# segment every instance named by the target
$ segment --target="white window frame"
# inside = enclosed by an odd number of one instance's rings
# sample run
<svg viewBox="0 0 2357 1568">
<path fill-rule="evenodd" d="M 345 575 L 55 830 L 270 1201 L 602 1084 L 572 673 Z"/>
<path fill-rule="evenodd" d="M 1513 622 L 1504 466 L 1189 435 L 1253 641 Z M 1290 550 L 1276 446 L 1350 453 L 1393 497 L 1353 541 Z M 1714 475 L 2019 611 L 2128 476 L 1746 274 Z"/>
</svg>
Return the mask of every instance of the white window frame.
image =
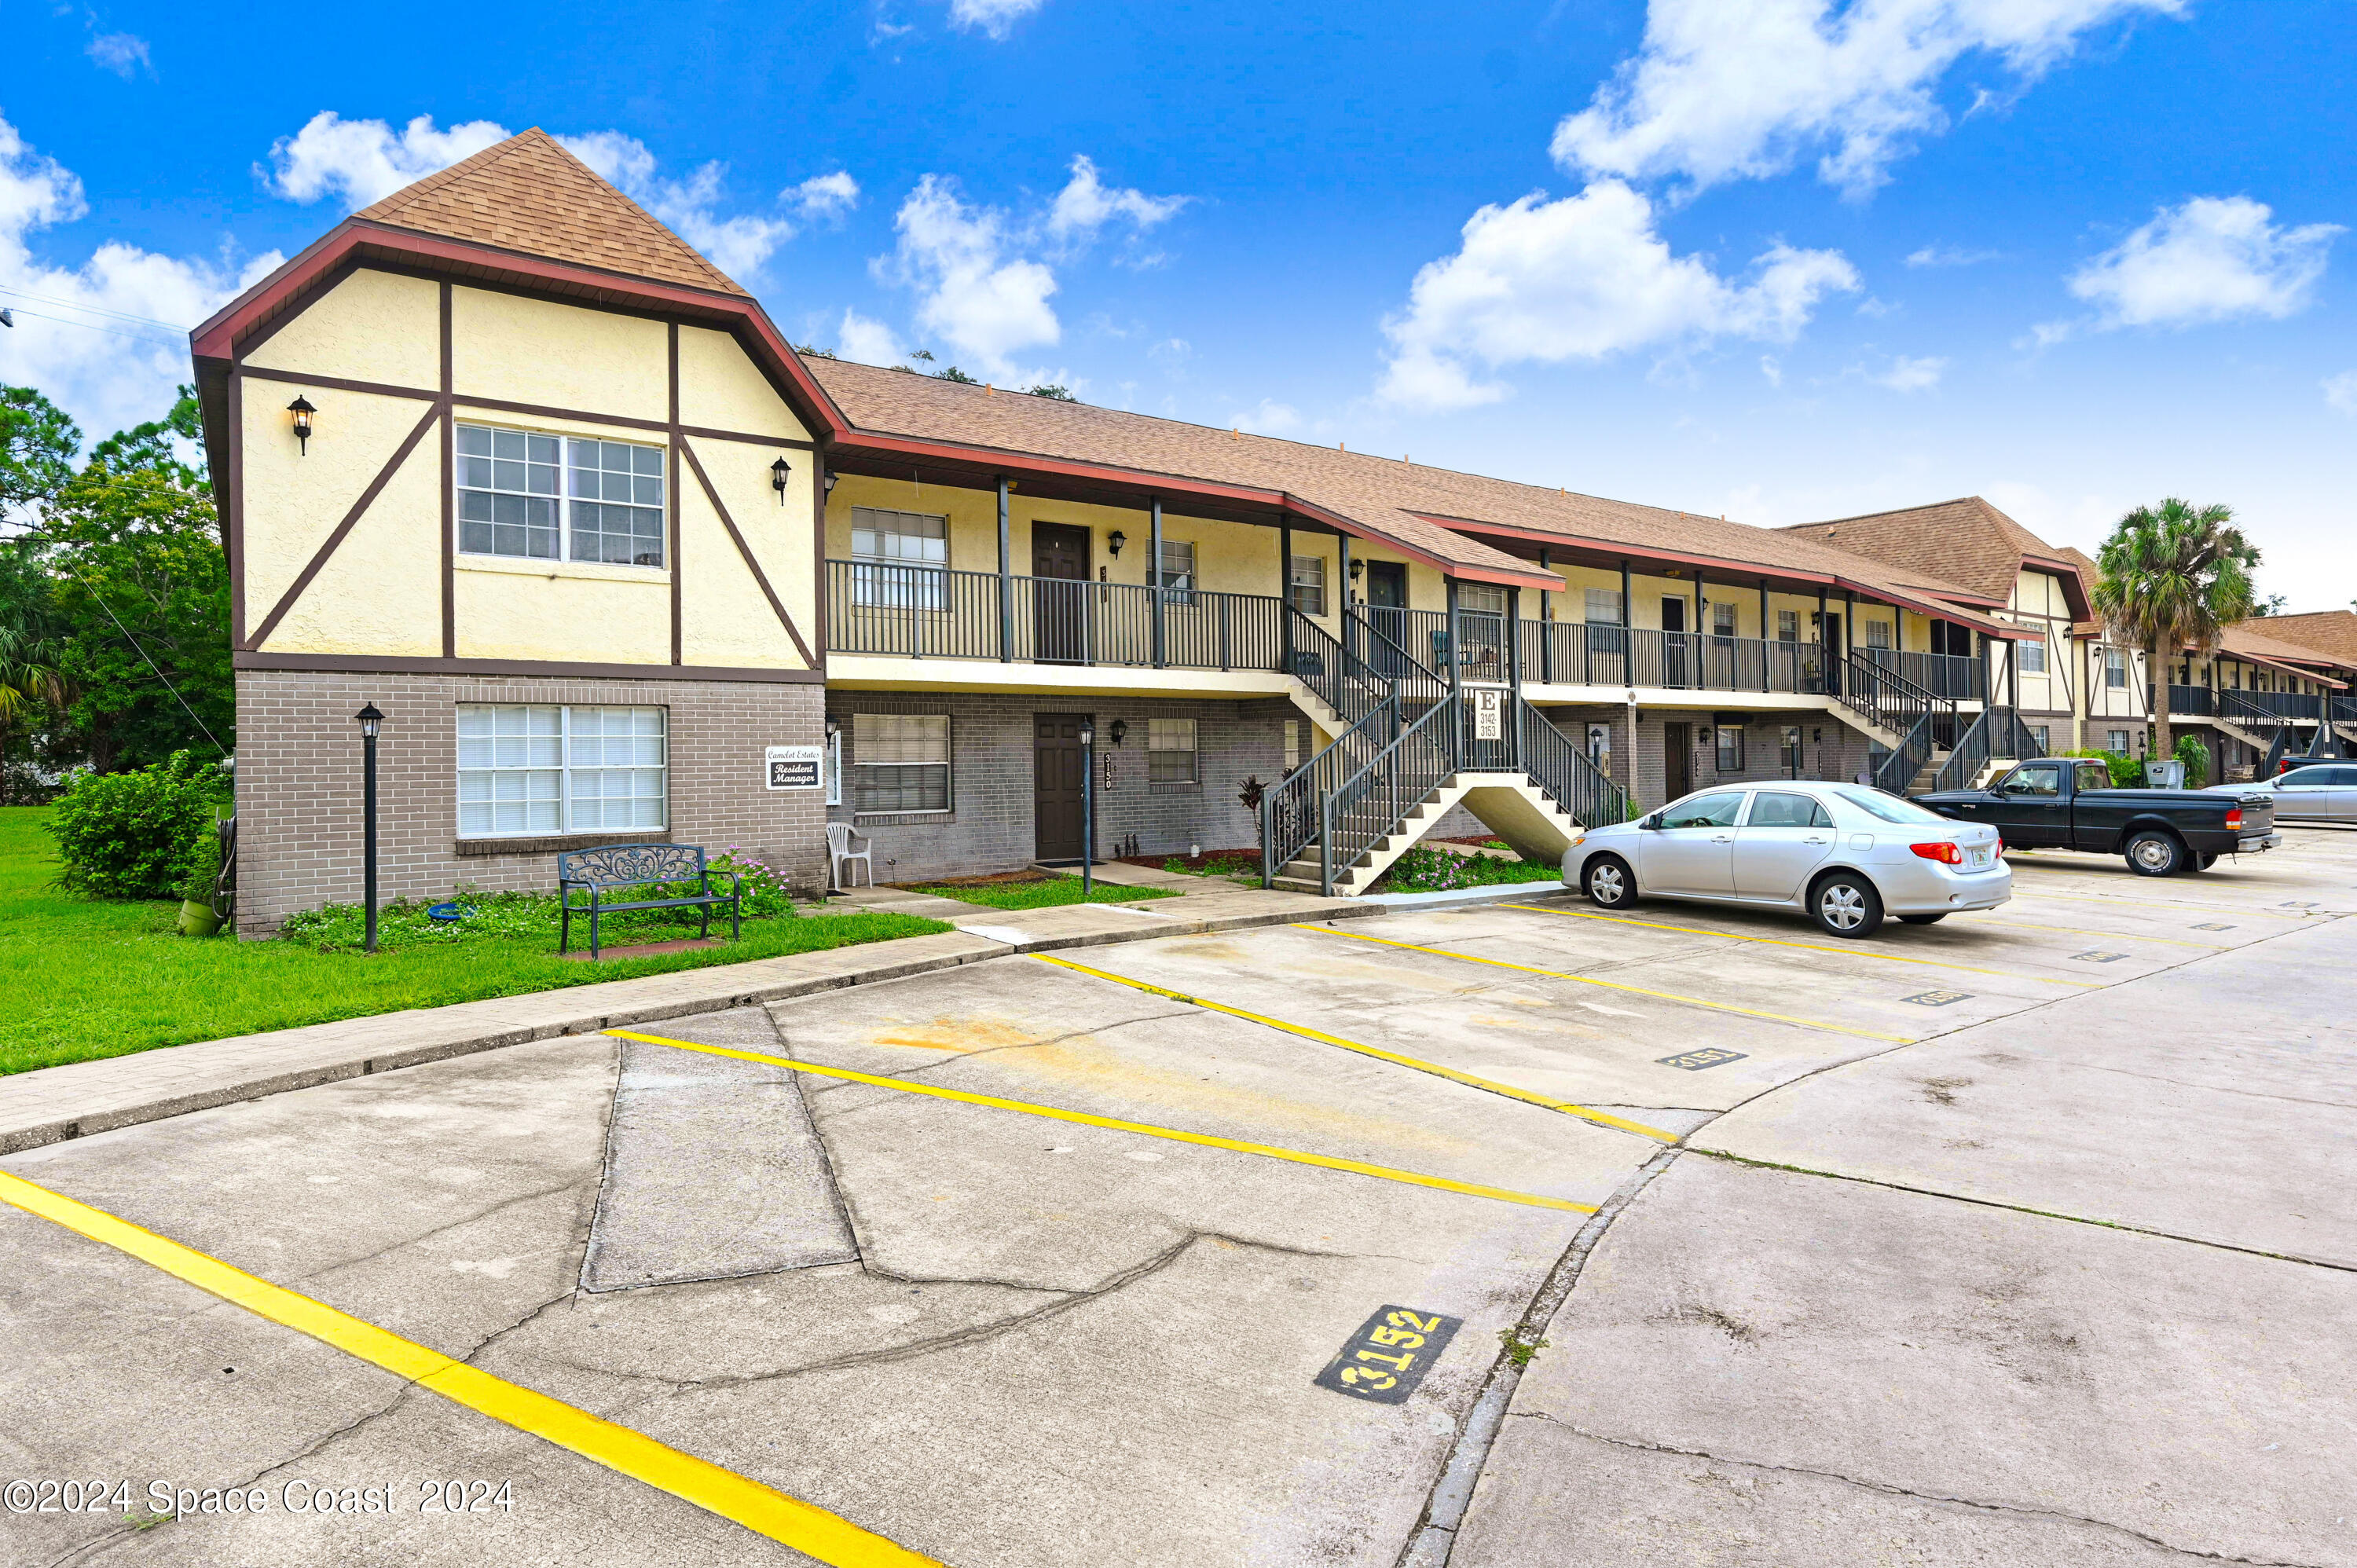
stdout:
<svg viewBox="0 0 2357 1568">
<path fill-rule="evenodd" d="M 1892 621 L 1869 619 L 1865 624 L 1867 638 L 1867 647 L 1870 650 L 1895 650 Z"/>
<path fill-rule="evenodd" d="M 1739 725 L 1717 725 L 1714 738 L 1716 771 L 1721 774 L 1740 773 L 1746 770 L 1746 750 L 1744 727 Z M 1728 759 L 1731 751 L 1732 757 L 1731 766 Z"/>
<path fill-rule="evenodd" d="M 668 571 L 671 554 L 671 504 L 673 478 L 667 448 L 641 442 L 610 440 L 470 420 L 454 423 L 451 434 L 456 538 L 450 543 L 457 553 L 490 559 L 560 562 L 631 567 L 654 572 Z M 553 555 L 524 553 L 468 548 L 466 540 L 469 526 L 502 526 L 465 516 L 469 495 L 522 497 L 527 500 L 544 500 L 554 508 L 556 551 Z M 601 553 L 584 556 L 577 550 L 580 506 L 619 506 L 658 513 L 656 560 L 606 561 Z M 555 450 L 554 489 L 540 491 L 528 489 L 515 489 L 497 487 L 495 469 L 487 484 L 469 483 L 477 465 L 517 461 L 465 451 L 468 434 L 478 431 L 490 435 L 496 449 L 499 435 L 511 435 L 531 442 L 552 442 Z M 635 493 L 629 498 L 576 495 L 577 473 L 624 476 L 601 466 L 608 446 L 633 454 L 629 487 Z M 576 460 L 584 448 L 598 448 L 599 466 L 580 469 Z M 651 454 L 653 472 L 639 473 L 637 454 Z M 645 499 L 643 481 L 651 481 L 652 499 Z M 532 466 L 549 467 L 527 456 Z M 607 537 L 602 528 L 593 537 Z"/>
<path fill-rule="evenodd" d="M 1621 620 L 1621 596 L 1619 590 L 1587 587 L 1585 591 L 1585 622 L 1589 626 L 1607 625 L 1618 628 Z"/>
<path fill-rule="evenodd" d="M 1792 609 L 1777 609 L 1775 613 L 1776 618 L 1776 638 L 1779 642 L 1796 645 L 1800 640 L 1800 612 Z"/>
<path fill-rule="evenodd" d="M 2043 639 L 2020 641 L 2016 644 L 2019 672 L 2024 675 L 2045 675 L 2048 670 L 2047 645 Z"/>
<path fill-rule="evenodd" d="M 852 600 L 855 607 L 941 611 L 949 607 L 951 531 L 947 515 L 914 512 L 884 508 L 855 507 L 852 510 Z M 862 552 L 860 542 L 863 532 L 884 539 L 919 542 L 920 549 L 913 554 L 892 550 Z M 890 524 L 909 521 L 939 528 L 899 528 Z"/>
<path fill-rule="evenodd" d="M 2105 686 L 2107 690 L 2126 690 L 2129 684 L 2129 662 L 2127 650 L 2108 647 L 2104 650 Z"/>
<path fill-rule="evenodd" d="M 1166 535 L 1161 542 L 1161 560 L 1153 563 L 1148 585 L 1164 587 L 1163 602 L 1169 605 L 1190 606 L 1198 585 L 1196 547 L 1194 542 L 1171 539 Z M 1174 570 L 1173 565 L 1184 562 Z"/>
<path fill-rule="evenodd" d="M 1298 768 L 1302 761 L 1302 720 L 1286 718 L 1282 725 L 1284 772 L 1288 776 Z"/>
<path fill-rule="evenodd" d="M 825 805 L 832 808 L 843 805 L 843 789 L 842 732 L 837 728 L 827 733 L 825 746 Z"/>
<path fill-rule="evenodd" d="M 2042 752 L 2050 750 L 2050 726 L 2043 725 L 2029 725 L 2029 731 Z"/>
<path fill-rule="evenodd" d="M 2131 731 L 2126 729 L 2107 729 L 2106 734 L 2107 744 L 2105 749 L 2126 755 L 2133 750 L 2133 736 Z"/>
<path fill-rule="evenodd" d="M 1326 612 L 1325 558 L 1318 555 L 1294 555 L 1291 560 L 1287 575 L 1287 604 L 1306 615 L 1321 618 Z"/>
<path fill-rule="evenodd" d="M 948 714 L 888 714 L 856 713 L 852 715 L 853 805 L 857 815 L 864 817 L 940 816 L 954 811 L 953 724 Z M 876 806 L 868 803 L 868 789 L 875 788 L 865 769 L 882 768 L 940 768 L 940 806 Z M 911 720 L 937 722 L 941 739 L 939 759 L 908 759 L 875 760 L 868 755 L 871 746 L 880 750 L 894 743 L 884 732 L 902 728 L 903 722 Z M 903 730 L 901 738 L 917 732 L 912 728 Z"/>
<path fill-rule="evenodd" d="M 458 729 L 457 836 L 472 841 L 668 832 L 668 709 L 663 707 L 593 704 L 457 703 Z M 553 775 L 555 813 L 554 825 L 526 825 L 508 830 L 468 831 L 468 808 L 482 802 L 469 800 L 468 775 L 491 776 L 490 803 L 497 808 L 500 777 Z M 579 821 L 576 805 L 592 801 L 654 800 L 659 821 L 613 823 Z M 658 787 L 655 794 L 586 795 L 579 790 L 579 776 L 614 773 L 655 774 Z M 553 739 L 554 762 L 501 764 L 496 759 L 498 739 Z M 585 755 L 591 744 L 610 738 L 652 740 L 656 762 L 616 761 Z M 490 764 L 465 765 L 469 740 L 493 740 L 493 759 Z M 634 733 L 622 738 L 606 736 L 604 723 L 612 714 L 628 714 Z M 501 714 L 523 716 L 524 731 L 503 737 L 495 733 Z M 468 720 L 475 715 L 489 717 L 495 732 L 487 737 L 464 735 Z M 554 716 L 552 727 L 536 737 L 528 733 L 534 714 Z M 592 713 L 600 716 L 594 731 L 584 720 Z M 651 732 L 637 729 L 640 719 L 651 719 Z"/>
<path fill-rule="evenodd" d="M 1733 639 L 1739 634 L 1739 617 L 1738 607 L 1731 601 L 1713 601 L 1710 606 L 1712 619 L 1712 636 L 1724 639 Z"/>
<path fill-rule="evenodd" d="M 1148 781 L 1151 786 L 1193 786 L 1200 784 L 1198 720 L 1190 717 L 1150 717 L 1147 721 Z M 1169 766 L 1166 758 L 1185 757 L 1185 777 L 1161 777 L 1160 768 Z M 1165 743 L 1184 739 L 1184 747 Z"/>
<path fill-rule="evenodd" d="M 1506 588 L 1496 585 L 1478 584 L 1460 584 L 1458 590 L 1458 607 L 1460 610 L 1502 616 L 1506 609 Z"/>
</svg>

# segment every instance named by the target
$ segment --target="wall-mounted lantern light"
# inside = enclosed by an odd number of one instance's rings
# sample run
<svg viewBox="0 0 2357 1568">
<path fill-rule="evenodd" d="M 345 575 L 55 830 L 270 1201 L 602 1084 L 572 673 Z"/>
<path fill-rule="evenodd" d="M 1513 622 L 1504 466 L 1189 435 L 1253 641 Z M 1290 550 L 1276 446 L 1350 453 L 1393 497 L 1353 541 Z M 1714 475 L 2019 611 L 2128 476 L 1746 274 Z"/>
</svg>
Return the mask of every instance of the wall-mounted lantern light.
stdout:
<svg viewBox="0 0 2357 1568">
<path fill-rule="evenodd" d="M 1116 718 L 1111 724 L 1109 732 L 1112 744 L 1117 747 L 1123 745 L 1128 729 L 1125 720 Z"/>
<path fill-rule="evenodd" d="M 825 475 L 823 482 L 824 490 L 830 494 L 835 487 L 839 476 L 831 472 Z"/>
<path fill-rule="evenodd" d="M 784 505 L 791 467 L 781 455 L 770 466 L 771 480 L 773 488 L 779 495 L 780 507 Z"/>
<path fill-rule="evenodd" d="M 1362 578 L 1365 568 L 1364 559 L 1353 559 L 1350 565 L 1350 578 L 1354 586 Z"/>
<path fill-rule="evenodd" d="M 1109 550 L 1114 558 L 1117 560 L 1122 549 L 1126 542 L 1125 533 L 1117 530 L 1109 533 L 1107 541 Z"/>
<path fill-rule="evenodd" d="M 306 455 L 307 450 L 307 439 L 313 430 L 313 415 L 317 410 L 299 394 L 287 407 L 291 419 L 293 431 L 298 441 L 298 455 Z"/>
</svg>

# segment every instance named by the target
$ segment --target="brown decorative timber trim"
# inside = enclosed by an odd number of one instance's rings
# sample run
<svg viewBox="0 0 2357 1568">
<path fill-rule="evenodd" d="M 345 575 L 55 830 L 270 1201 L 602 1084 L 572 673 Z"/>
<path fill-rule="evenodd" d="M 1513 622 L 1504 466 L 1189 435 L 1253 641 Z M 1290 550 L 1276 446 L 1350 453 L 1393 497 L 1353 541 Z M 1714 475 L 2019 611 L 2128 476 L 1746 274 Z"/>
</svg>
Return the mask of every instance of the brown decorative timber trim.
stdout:
<svg viewBox="0 0 2357 1568">
<path fill-rule="evenodd" d="M 227 510 L 229 524 L 226 532 L 231 580 L 232 650 L 243 646 L 246 619 L 246 552 L 243 535 L 243 483 L 242 376 L 239 368 L 232 365 L 228 377 L 227 398 Z"/>
<path fill-rule="evenodd" d="M 253 635 L 249 648 L 257 648 L 270 636 L 428 430 L 445 414 L 438 405 L 428 410 L 357 499 Z"/>
<path fill-rule="evenodd" d="M 377 395 L 431 402 L 441 395 L 433 390 L 394 384 L 314 375 L 272 368 L 246 365 L 242 367 L 243 374 L 252 378 L 342 391 L 369 395 Z"/>
<path fill-rule="evenodd" d="M 554 854 L 620 844 L 673 842 L 668 831 L 630 834 L 578 834 L 522 838 L 456 839 L 453 851 L 459 857 L 479 857 Z"/>
<path fill-rule="evenodd" d="M 668 386 L 668 428 L 671 450 L 671 484 L 666 492 L 669 536 L 671 664 L 683 664 L 683 532 L 679 483 L 680 459 L 685 446 L 680 425 L 680 384 L 679 327 L 676 321 L 667 324 Z"/>
<path fill-rule="evenodd" d="M 460 406 L 534 416 L 569 420 L 656 432 L 667 431 L 674 427 L 667 422 L 617 414 L 604 413 L 454 393 L 453 401 Z"/>
<path fill-rule="evenodd" d="M 807 664 L 816 667 L 818 662 L 769 580 L 719 496 L 693 447 L 683 438 L 676 445 L 694 473 L 705 494 L 780 623 Z"/>
<path fill-rule="evenodd" d="M 759 445 L 766 445 L 808 451 L 814 450 L 813 443 L 809 440 L 686 425 L 679 426 L 685 435 L 705 438 Z"/>
<path fill-rule="evenodd" d="M 240 670 L 288 671 L 328 673 L 404 673 L 611 681 L 699 681 L 727 683 L 823 683 L 821 671 L 803 670 L 572 662 L 291 652 L 285 653 L 243 650 L 232 654 L 233 667 Z"/>
<path fill-rule="evenodd" d="M 826 454 L 823 448 L 813 449 L 813 584 L 814 616 L 822 637 L 819 658 L 813 661 L 822 673 L 825 670 L 826 628 L 831 625 L 826 567 Z"/>
<path fill-rule="evenodd" d="M 440 392 L 436 406 L 439 416 L 441 452 L 440 542 L 439 555 L 441 640 L 444 658 L 456 657 L 455 550 L 455 432 L 451 395 L 454 380 L 454 302 L 451 284 L 441 282 L 438 292 L 439 372 Z"/>
</svg>

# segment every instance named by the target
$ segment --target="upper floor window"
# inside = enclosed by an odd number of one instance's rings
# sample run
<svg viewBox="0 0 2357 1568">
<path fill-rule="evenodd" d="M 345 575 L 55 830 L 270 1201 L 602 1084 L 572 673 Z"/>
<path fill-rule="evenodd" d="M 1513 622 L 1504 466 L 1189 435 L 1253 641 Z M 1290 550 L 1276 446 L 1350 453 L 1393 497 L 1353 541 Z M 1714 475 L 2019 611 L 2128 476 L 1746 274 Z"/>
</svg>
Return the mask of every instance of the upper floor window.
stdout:
<svg viewBox="0 0 2357 1568">
<path fill-rule="evenodd" d="M 1619 625 L 1621 618 L 1621 595 L 1616 590 L 1589 587 L 1585 590 L 1585 620 L 1591 625 Z"/>
<path fill-rule="evenodd" d="M 1324 557 L 1316 556 L 1297 556 L 1291 558 L 1288 575 L 1288 597 L 1293 607 L 1307 615 L 1321 616 L 1326 613 Z"/>
<path fill-rule="evenodd" d="M 862 507 L 853 510 L 854 602 L 858 606 L 926 609 L 944 609 L 947 593 L 947 517 Z"/>
<path fill-rule="evenodd" d="M 2126 688 L 2128 682 L 2128 666 L 2126 650 L 2115 648 L 2107 648 L 2104 650 L 2105 686 L 2114 689 Z"/>
<path fill-rule="evenodd" d="M 1782 642 L 1792 643 L 1799 641 L 1799 612 L 1789 609 L 1776 610 L 1777 639 Z"/>
<path fill-rule="evenodd" d="M 1714 635 L 1724 638 L 1733 638 L 1738 634 L 1737 606 L 1730 602 L 1717 602 L 1711 606 Z"/>
<path fill-rule="evenodd" d="M 1892 623 L 1885 620 L 1869 620 L 1866 622 L 1867 646 L 1870 649 L 1888 650 L 1892 648 Z"/>
<path fill-rule="evenodd" d="M 1506 607 L 1506 592 L 1503 587 L 1492 585 L 1462 584 L 1458 592 L 1458 607 L 1465 611 L 1503 615 Z"/>
<path fill-rule="evenodd" d="M 2041 674 L 2047 671 L 2047 647 L 2044 641 L 2026 641 L 2016 644 L 2019 671 L 2026 674 Z"/>
<path fill-rule="evenodd" d="M 1165 538 L 1160 544 L 1160 559 L 1156 569 L 1156 583 L 1169 591 L 1165 596 L 1167 603 L 1191 604 L 1191 594 L 1196 585 L 1196 561 L 1195 545 L 1190 542 L 1175 541 Z"/>
<path fill-rule="evenodd" d="M 662 448 L 460 424 L 457 428 L 459 550 L 469 553 L 662 567 L 665 563 L 665 456 Z M 561 472 L 570 468 L 570 483 L 561 482 Z"/>
</svg>

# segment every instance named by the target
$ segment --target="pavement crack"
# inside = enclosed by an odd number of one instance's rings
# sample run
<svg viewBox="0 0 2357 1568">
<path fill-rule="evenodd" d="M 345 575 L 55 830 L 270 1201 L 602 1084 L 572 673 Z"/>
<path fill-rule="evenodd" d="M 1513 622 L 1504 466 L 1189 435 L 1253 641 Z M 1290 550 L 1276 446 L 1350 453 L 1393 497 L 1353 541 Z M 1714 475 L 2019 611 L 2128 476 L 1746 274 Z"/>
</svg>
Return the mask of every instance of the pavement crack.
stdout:
<svg viewBox="0 0 2357 1568">
<path fill-rule="evenodd" d="M 1541 1422 L 1587 1441 L 1627 1450 L 1680 1456 L 1760 1472 L 1792 1475 L 1828 1480 L 1884 1495 L 2001 1515 L 2052 1520 L 2115 1533 L 2192 1560 L 2247 1564 L 2254 1568 L 2322 1568 L 2318 1564 L 2281 1559 L 2232 1555 L 2179 1545 L 2156 1535 L 2111 1520 L 2017 1503 L 1994 1502 L 1950 1494 L 1923 1491 L 1817 1467 L 1732 1457 L 1702 1449 L 1609 1435 L 1587 1429 L 1543 1412 L 1513 1412 L 1515 1419 Z"/>
<path fill-rule="evenodd" d="M 582 1185 L 578 1176 L 555 1186 L 507 1197 L 486 1208 L 388 1243 L 364 1254 L 334 1262 L 296 1277 L 299 1283 L 315 1282 L 343 1271 L 428 1241 L 434 1238 L 499 1215 L 507 1209 L 575 1190 Z"/>
</svg>

